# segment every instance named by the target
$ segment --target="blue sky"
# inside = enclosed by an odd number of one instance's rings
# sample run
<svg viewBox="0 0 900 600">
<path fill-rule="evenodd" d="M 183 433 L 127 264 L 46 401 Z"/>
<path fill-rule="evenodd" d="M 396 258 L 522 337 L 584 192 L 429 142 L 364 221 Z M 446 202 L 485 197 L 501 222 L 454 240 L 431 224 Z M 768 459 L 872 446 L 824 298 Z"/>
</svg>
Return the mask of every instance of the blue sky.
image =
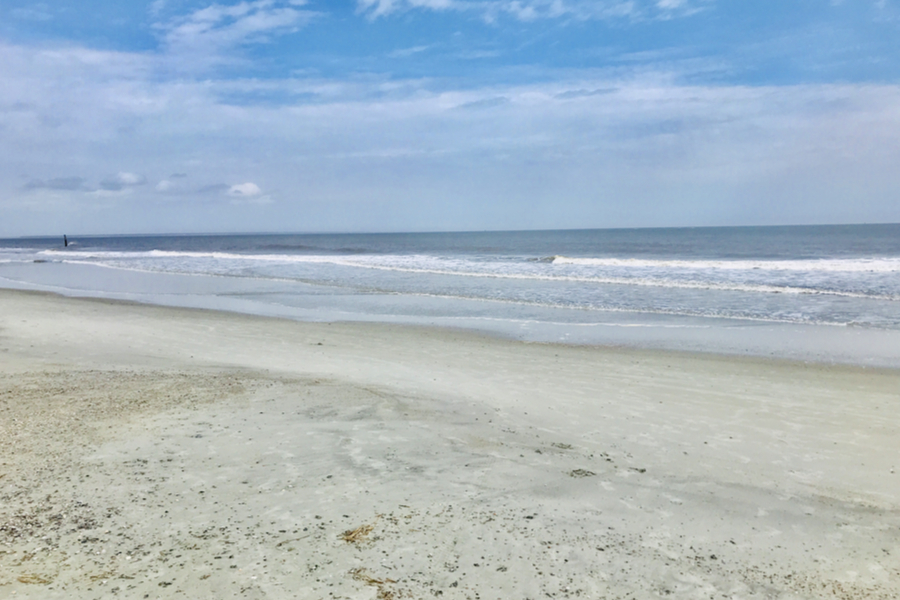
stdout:
<svg viewBox="0 0 900 600">
<path fill-rule="evenodd" d="M 900 222 L 900 0 L 832 0 L 729 2 L 722 0 L 377 0 L 326 2 L 294 0 L 113 2 L 108 0 L 29 2 L 9 0 L 0 7 L 0 235 L 247 231 L 373 231 Z"/>
</svg>

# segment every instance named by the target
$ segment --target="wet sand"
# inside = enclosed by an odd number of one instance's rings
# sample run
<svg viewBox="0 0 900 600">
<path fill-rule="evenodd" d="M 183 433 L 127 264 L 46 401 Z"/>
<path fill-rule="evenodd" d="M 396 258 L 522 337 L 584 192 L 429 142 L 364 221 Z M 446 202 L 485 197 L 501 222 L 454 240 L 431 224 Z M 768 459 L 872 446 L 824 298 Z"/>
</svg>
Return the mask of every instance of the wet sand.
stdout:
<svg viewBox="0 0 900 600">
<path fill-rule="evenodd" d="M 900 589 L 900 371 L 713 356 L 512 342 L 466 332 L 366 324 L 318 324 L 2 290 L 0 297 L 0 598 L 545 598 L 897 598 Z"/>
</svg>

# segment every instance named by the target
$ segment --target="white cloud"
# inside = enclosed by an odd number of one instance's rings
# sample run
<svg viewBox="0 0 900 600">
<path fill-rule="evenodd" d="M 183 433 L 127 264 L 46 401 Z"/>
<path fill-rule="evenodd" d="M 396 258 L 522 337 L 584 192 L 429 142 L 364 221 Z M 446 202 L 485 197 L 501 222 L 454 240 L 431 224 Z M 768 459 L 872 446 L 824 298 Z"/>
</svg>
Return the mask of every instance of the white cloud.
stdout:
<svg viewBox="0 0 900 600">
<path fill-rule="evenodd" d="M 113 176 L 105 178 L 100 182 L 100 189 L 107 191 L 120 191 L 132 187 L 146 184 L 146 177 L 134 173 L 126 172 L 120 172 Z"/>
<path fill-rule="evenodd" d="M 398 49 L 391 52 L 387 55 L 390 58 L 406 58 L 427 51 L 433 47 L 429 45 L 420 45 L 412 47 Z"/>
<path fill-rule="evenodd" d="M 367 13 L 374 17 L 385 15 L 395 11 L 410 8 L 425 8 L 435 10 L 444 10 L 452 8 L 461 8 L 465 6 L 466 2 L 461 2 L 457 0 L 357 0 L 358 11 Z"/>
<path fill-rule="evenodd" d="M 254 183 L 250 182 L 239 184 L 231 185 L 226 193 L 230 196 L 240 198 L 250 198 L 262 195 L 262 191 L 260 187 Z"/>
<path fill-rule="evenodd" d="M 131 186 L 134 185 L 141 185 L 146 183 L 146 177 L 132 173 L 126 172 L 120 172 L 115 177 L 116 181 L 123 185 Z"/>
<path fill-rule="evenodd" d="M 675 73 L 626 77 L 589 73 L 550 83 L 445 90 L 426 80 L 193 80 L 160 78 L 167 58 L 69 48 L 37 49 L 0 43 L 0 156 L 0 208 L 3 232 L 19 235 L 24 217 L 11 218 L 5 208 L 28 204 L 37 231 L 47 220 L 42 208 L 67 197 L 75 207 L 94 198 L 84 193 L 104 181 L 100 195 L 148 200 L 169 195 L 171 210 L 243 210 L 235 205 L 273 203 L 264 213 L 277 215 L 260 229 L 334 227 L 414 227 L 407 214 L 439 216 L 441 210 L 492 210 L 498 215 L 535 214 L 530 207 L 558 204 L 559 210 L 547 226 L 669 224 L 697 224 L 696 219 L 744 211 L 781 215 L 806 209 L 806 220 L 827 221 L 827 215 L 852 206 L 858 220 L 898 220 L 896 164 L 900 164 L 900 85 L 845 85 L 749 86 L 679 85 Z M 316 102 L 232 105 L 219 100 L 237 90 L 253 95 L 315 95 Z M 319 202 L 317 211 L 302 211 L 311 221 L 298 222 L 289 207 Z M 625 216 L 590 217 L 603 206 L 617 202 Z M 144 175 L 119 169 L 136 164 L 158 184 L 144 186 Z M 234 181 L 234 173 L 244 173 L 241 183 L 200 187 L 205 182 Z M 109 202 L 104 211 L 148 203 Z M 375 201 L 396 211 L 365 211 Z M 516 222 L 486 222 L 469 226 L 515 226 Z M 279 202 L 274 204 L 268 188 L 277 189 Z"/>
<path fill-rule="evenodd" d="M 36 3 L 26 8 L 17 8 L 10 11 L 10 13 L 14 18 L 35 21 L 50 21 L 54 16 L 50 11 L 48 7 L 45 3 Z"/>
<path fill-rule="evenodd" d="M 204 59 L 211 61 L 221 60 L 223 51 L 243 44 L 266 42 L 273 35 L 281 35 L 295 31 L 310 21 L 315 15 L 313 11 L 299 9 L 305 2 L 298 1 L 280 2 L 273 0 L 253 0 L 229 5 L 213 4 L 184 16 L 175 18 L 165 23 L 158 23 L 155 28 L 160 31 L 170 54 L 182 57 L 193 55 L 195 60 Z"/>
<path fill-rule="evenodd" d="M 148 9 L 151 15 L 156 16 L 160 14 L 166 7 L 168 3 L 168 0 L 153 0 L 150 4 Z"/>
<path fill-rule="evenodd" d="M 231 204 L 254 204 L 261 205 L 270 204 L 274 201 L 270 195 L 263 194 L 263 191 L 257 184 L 250 182 L 238 184 L 233 185 L 228 188 L 227 195 L 231 197 Z"/>
<path fill-rule="evenodd" d="M 358 11 L 374 18 L 385 16 L 392 13 L 417 9 L 444 11 L 451 10 L 478 13 L 489 22 L 506 15 L 521 21 L 532 21 L 540 19 L 573 18 L 581 20 L 627 18 L 631 19 L 652 18 L 670 18 L 677 15 L 688 15 L 701 10 L 714 0 L 357 0 Z"/>
</svg>

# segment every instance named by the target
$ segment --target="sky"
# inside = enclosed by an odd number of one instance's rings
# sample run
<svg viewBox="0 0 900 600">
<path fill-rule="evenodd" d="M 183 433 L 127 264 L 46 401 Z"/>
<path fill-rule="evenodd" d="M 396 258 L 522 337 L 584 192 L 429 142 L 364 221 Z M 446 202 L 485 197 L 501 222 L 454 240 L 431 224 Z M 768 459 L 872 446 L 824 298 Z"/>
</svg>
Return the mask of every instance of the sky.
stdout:
<svg viewBox="0 0 900 600">
<path fill-rule="evenodd" d="M 45 1 L 3 0 L 0 9 L 0 236 L 230 232 L 366 232 L 900 222 L 900 0 L 310 0 L 65 0 Z"/>
</svg>

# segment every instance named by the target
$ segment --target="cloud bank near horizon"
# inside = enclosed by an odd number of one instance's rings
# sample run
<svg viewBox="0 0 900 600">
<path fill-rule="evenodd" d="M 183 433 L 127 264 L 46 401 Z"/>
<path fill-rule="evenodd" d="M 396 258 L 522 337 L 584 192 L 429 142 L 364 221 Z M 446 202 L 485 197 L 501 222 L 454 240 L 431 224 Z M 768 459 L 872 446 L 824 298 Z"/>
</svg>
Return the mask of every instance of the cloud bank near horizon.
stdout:
<svg viewBox="0 0 900 600">
<path fill-rule="evenodd" d="M 0 148 L 9 159 L 0 164 L 0 205 L 6 215 L 0 236 L 52 233 L 56 228 L 97 232 L 302 230 L 357 231 L 900 221 L 895 165 L 900 162 L 900 87 L 888 74 L 870 81 L 728 81 L 716 54 L 690 57 L 677 48 L 621 53 L 585 68 L 510 63 L 491 57 L 473 60 L 491 63 L 464 76 L 442 67 L 458 49 L 455 33 L 423 45 L 414 37 L 396 39 L 366 71 L 332 72 L 285 67 L 285 42 L 337 25 L 323 4 L 258 0 L 225 4 L 196 4 L 180 12 L 162 1 L 144 7 L 155 44 L 151 49 L 100 48 L 72 39 L 0 41 Z M 549 32 L 585 27 L 584 21 L 614 18 L 599 9 L 628 4 L 636 12 L 623 22 L 653 19 L 653 27 L 691 27 L 691 20 L 718 9 L 715 2 L 464 2 L 452 0 L 361 0 L 346 17 L 375 37 L 382 27 L 394 30 L 410 19 L 461 19 L 462 36 L 497 26 L 497 15 Z M 397 61 L 433 60 L 430 77 L 390 71 Z"/>
</svg>

